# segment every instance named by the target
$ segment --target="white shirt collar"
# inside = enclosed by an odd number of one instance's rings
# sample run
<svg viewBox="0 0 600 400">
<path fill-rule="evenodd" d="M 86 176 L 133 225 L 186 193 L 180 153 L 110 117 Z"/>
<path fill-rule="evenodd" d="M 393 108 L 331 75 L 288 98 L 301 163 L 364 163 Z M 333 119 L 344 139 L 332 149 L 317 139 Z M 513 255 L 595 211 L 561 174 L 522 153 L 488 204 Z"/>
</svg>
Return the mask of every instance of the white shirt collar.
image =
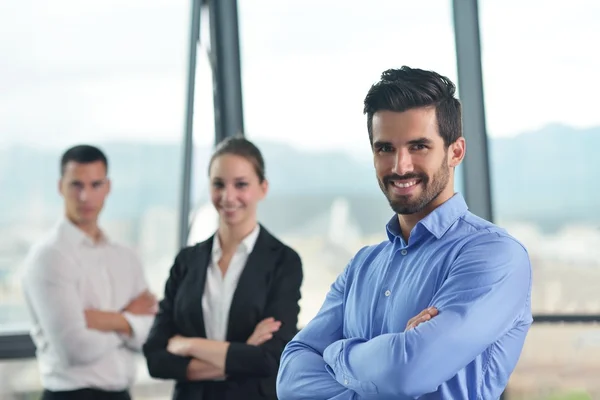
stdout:
<svg viewBox="0 0 600 400">
<path fill-rule="evenodd" d="M 99 244 L 108 244 L 110 241 L 107 235 L 102 231 L 100 231 L 100 240 L 96 242 L 67 218 L 63 216 L 60 220 L 57 227 L 59 234 L 61 235 L 69 241 L 76 245 L 84 244 L 88 245 L 95 246 Z"/>
<path fill-rule="evenodd" d="M 252 251 L 258 238 L 260 231 L 260 226 L 261 225 L 257 224 L 253 231 L 244 238 L 236 250 L 236 252 L 243 251 L 248 256 Z M 220 241 L 217 233 L 215 233 L 213 241 L 212 249 L 212 253 L 213 257 L 220 257 L 221 251 Z"/>
</svg>

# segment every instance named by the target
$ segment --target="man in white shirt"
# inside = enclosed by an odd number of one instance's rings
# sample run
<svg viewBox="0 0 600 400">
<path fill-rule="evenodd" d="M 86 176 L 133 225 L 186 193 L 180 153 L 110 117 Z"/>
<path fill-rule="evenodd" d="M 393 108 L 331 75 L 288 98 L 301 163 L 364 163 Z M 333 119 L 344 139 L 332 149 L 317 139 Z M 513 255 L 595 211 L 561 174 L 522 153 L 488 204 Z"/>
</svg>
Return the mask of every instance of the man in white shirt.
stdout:
<svg viewBox="0 0 600 400">
<path fill-rule="evenodd" d="M 50 234 L 32 248 L 25 264 L 23 287 L 26 303 L 32 319 L 32 337 L 37 349 L 37 357 L 44 389 L 43 400 L 127 400 L 135 375 L 134 354 L 139 351 L 146 339 L 157 309 L 156 299 L 148 290 L 141 263 L 133 251 L 110 240 L 98 227 L 98 218 L 110 189 L 110 182 L 107 176 L 108 162 L 103 152 L 93 146 L 81 145 L 68 149 L 62 157 L 59 190 L 64 200 L 65 214 Z"/>
</svg>

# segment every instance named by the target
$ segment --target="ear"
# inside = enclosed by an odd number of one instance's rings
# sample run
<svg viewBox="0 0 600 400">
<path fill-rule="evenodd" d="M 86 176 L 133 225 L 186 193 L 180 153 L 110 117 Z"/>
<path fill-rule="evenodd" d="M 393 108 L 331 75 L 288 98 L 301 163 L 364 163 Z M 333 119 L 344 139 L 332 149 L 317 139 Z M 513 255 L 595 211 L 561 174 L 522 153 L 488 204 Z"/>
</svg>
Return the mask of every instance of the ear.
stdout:
<svg viewBox="0 0 600 400">
<path fill-rule="evenodd" d="M 63 178 L 61 178 L 58 180 L 57 187 L 58 191 L 61 196 L 65 196 L 64 195 L 62 190 Z"/>
<path fill-rule="evenodd" d="M 262 183 L 260 185 L 262 194 L 261 199 L 265 197 L 267 195 L 269 187 L 269 183 L 267 179 L 264 179 Z"/>
<path fill-rule="evenodd" d="M 111 180 L 108 178 L 106 178 L 107 182 L 106 183 L 107 190 L 106 191 L 106 195 L 108 195 L 110 193 L 111 189 Z"/>
<path fill-rule="evenodd" d="M 464 137 L 459 137 L 456 141 L 449 146 L 448 151 L 448 167 L 457 167 L 461 163 L 464 158 L 466 150 L 466 142 Z"/>
</svg>

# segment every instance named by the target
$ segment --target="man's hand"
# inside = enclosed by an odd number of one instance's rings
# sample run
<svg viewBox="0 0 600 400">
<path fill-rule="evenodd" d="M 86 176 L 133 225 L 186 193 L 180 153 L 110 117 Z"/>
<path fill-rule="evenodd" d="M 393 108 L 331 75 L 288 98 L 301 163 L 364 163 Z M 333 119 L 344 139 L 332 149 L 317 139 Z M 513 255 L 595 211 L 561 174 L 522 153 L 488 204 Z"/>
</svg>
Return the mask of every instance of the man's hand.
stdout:
<svg viewBox="0 0 600 400">
<path fill-rule="evenodd" d="M 113 312 L 103 311 L 92 309 L 84 310 L 87 328 L 104 332 L 115 332 L 130 335 L 131 333 L 131 328 L 125 318 L 121 314 Z"/>
<path fill-rule="evenodd" d="M 429 307 L 408 321 L 405 331 L 416 328 L 420 324 L 429 320 L 434 317 L 438 315 L 438 310 L 434 307 Z"/>
<path fill-rule="evenodd" d="M 157 299 L 152 293 L 148 291 L 144 291 L 130 302 L 123 311 L 139 315 L 155 315 L 157 312 Z"/>
<path fill-rule="evenodd" d="M 184 337 L 180 335 L 174 335 L 169 341 L 167 347 L 167 351 L 173 354 L 186 357 L 190 355 L 190 351 L 192 346 L 192 338 Z"/>
<path fill-rule="evenodd" d="M 278 331 L 281 326 L 281 321 L 276 321 L 272 316 L 263 320 L 257 324 L 253 333 L 248 339 L 246 343 L 254 346 L 258 346 L 266 342 L 272 338 L 274 332 Z"/>
</svg>

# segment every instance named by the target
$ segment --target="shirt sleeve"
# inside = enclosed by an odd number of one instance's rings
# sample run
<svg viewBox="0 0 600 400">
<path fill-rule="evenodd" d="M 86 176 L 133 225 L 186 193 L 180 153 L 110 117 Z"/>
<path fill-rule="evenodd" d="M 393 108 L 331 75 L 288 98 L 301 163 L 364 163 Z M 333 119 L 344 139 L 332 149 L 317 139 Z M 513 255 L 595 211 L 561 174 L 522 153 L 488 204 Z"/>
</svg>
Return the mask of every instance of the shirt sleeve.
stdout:
<svg viewBox="0 0 600 400">
<path fill-rule="evenodd" d="M 327 346 L 343 338 L 343 308 L 347 269 L 333 283 L 319 312 L 295 337 L 285 348 L 282 355 L 277 380 L 277 395 L 280 400 L 301 400 L 305 399 L 322 400 L 328 399 L 343 400 L 351 400 L 358 399 L 355 392 L 344 387 L 327 371 L 325 362 L 323 358 L 323 352 Z"/>
<path fill-rule="evenodd" d="M 123 312 L 122 314 L 127 321 L 131 328 L 131 335 L 124 336 L 123 338 L 127 347 L 135 351 L 141 351 L 143 345 L 147 339 L 154 320 L 154 315 L 138 315 L 127 312 Z M 135 290 L 132 294 L 131 300 L 132 300 L 148 289 L 148 284 L 144 273 L 143 266 L 137 255 L 132 252 L 131 256 L 133 269 L 134 283 Z"/>
<path fill-rule="evenodd" d="M 147 366 L 150 376 L 161 379 L 173 379 L 184 382 L 187 378 L 187 368 L 192 358 L 175 355 L 167 351 L 167 347 L 169 339 L 180 332 L 179 331 L 174 319 L 175 309 L 175 298 L 180 285 L 186 274 L 186 252 L 190 249 L 184 249 L 178 254 L 170 271 L 169 277 L 165 285 L 164 297 L 159 304 L 159 309 L 149 333 L 148 338 L 142 349 L 146 358 Z"/>
<path fill-rule="evenodd" d="M 325 350 L 323 358 L 339 382 L 356 391 L 361 397 L 411 399 L 436 391 L 439 386 L 450 379 L 514 327 L 519 324 L 531 324 L 530 313 L 531 269 L 529 258 L 525 249 L 512 238 L 495 233 L 487 233 L 474 239 L 464 247 L 452 266 L 448 277 L 434 297 L 431 305 L 438 308 L 439 315 L 411 330 L 402 333 L 381 335 L 370 340 L 355 338 L 336 341 Z M 519 354 L 523 345 L 514 343 L 514 348 L 502 349 L 506 352 Z"/>
<path fill-rule="evenodd" d="M 28 260 L 23 278 L 23 290 L 29 310 L 33 314 L 50 346 L 58 355 L 61 362 L 69 366 L 85 365 L 93 363 L 101 358 L 110 351 L 122 345 L 122 341 L 118 334 L 111 332 L 102 332 L 88 329 L 85 317 L 83 302 L 77 290 L 77 268 L 70 259 L 53 248 L 38 249 Z"/>
</svg>

